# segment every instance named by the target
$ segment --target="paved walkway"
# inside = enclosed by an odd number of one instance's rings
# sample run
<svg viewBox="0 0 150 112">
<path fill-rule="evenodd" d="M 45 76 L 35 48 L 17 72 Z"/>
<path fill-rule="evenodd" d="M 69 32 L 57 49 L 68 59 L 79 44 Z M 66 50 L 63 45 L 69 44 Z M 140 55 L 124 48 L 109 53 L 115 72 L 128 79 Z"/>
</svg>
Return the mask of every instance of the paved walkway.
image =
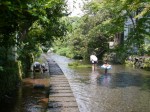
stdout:
<svg viewBox="0 0 150 112">
<path fill-rule="evenodd" d="M 48 61 L 50 77 L 50 92 L 49 97 L 48 108 L 46 112 L 79 112 L 78 106 L 75 98 L 72 91 L 68 81 L 67 79 L 60 68 L 55 61 L 50 58 L 48 58 L 47 61 Z"/>
</svg>

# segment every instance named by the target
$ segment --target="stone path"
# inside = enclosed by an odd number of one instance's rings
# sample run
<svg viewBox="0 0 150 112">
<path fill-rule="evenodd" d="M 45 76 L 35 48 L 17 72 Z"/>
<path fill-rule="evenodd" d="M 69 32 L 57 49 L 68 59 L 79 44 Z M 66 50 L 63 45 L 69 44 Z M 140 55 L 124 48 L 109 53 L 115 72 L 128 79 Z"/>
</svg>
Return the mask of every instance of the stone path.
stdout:
<svg viewBox="0 0 150 112">
<path fill-rule="evenodd" d="M 47 59 L 49 67 L 50 79 L 50 87 L 48 107 L 46 112 L 79 112 L 78 106 L 75 98 L 72 91 L 68 81 L 67 79 L 60 68 L 55 61 L 49 58 L 50 59 Z"/>
</svg>

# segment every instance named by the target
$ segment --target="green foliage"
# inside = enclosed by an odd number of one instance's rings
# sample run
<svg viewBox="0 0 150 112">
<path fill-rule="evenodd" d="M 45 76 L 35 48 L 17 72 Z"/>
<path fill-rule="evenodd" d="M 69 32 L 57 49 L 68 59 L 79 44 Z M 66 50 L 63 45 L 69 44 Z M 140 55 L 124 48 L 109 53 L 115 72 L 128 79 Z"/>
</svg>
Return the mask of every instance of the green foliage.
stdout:
<svg viewBox="0 0 150 112">
<path fill-rule="evenodd" d="M 70 49 L 71 53 L 73 57 L 79 56 L 83 57 L 84 60 L 89 59 L 89 55 L 93 52 L 97 52 L 96 53 L 99 59 L 102 57 L 105 52 L 115 52 L 115 57 L 117 62 L 119 63 L 123 63 L 126 58 L 136 46 L 138 48 L 138 52 L 136 52 L 140 55 L 143 54 L 143 51 L 148 54 L 148 48 L 145 47 L 145 51 L 143 50 L 144 48 L 144 40 L 145 36 L 149 41 L 149 30 L 144 30 L 149 28 L 149 21 L 148 17 L 149 13 L 149 2 L 147 2 L 147 0 L 142 1 L 138 0 L 130 1 L 132 0 L 103 0 L 105 1 L 97 0 L 93 0 L 84 6 L 85 11 L 85 15 L 79 18 L 75 17 L 69 17 L 64 19 L 69 20 L 65 22 L 67 24 L 69 29 L 67 35 L 62 39 L 64 40 L 62 43 L 56 42 L 54 46 L 56 51 L 58 50 L 62 52 L 60 54 L 66 55 L 67 50 L 59 50 L 62 49 Z M 118 39 L 117 35 L 123 33 L 124 31 L 124 24 L 126 20 L 128 20 L 129 18 L 132 22 L 134 29 L 132 33 L 126 38 L 126 41 L 122 36 L 120 43 L 113 49 L 115 50 L 109 50 L 108 43 L 110 41 L 114 41 L 114 39 Z M 134 12 L 138 14 L 134 15 L 133 14 Z M 72 26 L 69 25 L 72 24 Z"/>
<path fill-rule="evenodd" d="M 91 16 L 93 18 L 90 20 L 91 24 L 95 24 L 96 24 L 93 30 L 94 33 L 92 34 L 95 36 L 97 32 L 96 28 L 97 29 L 102 32 L 103 32 L 102 34 L 106 37 L 114 37 L 115 34 L 118 33 L 124 32 L 124 22 L 128 19 L 130 19 L 132 22 L 133 28 L 133 32 L 131 32 L 130 36 L 128 36 L 124 42 L 128 45 L 126 46 L 136 46 L 139 50 L 139 54 L 140 56 L 143 49 L 144 39 L 144 38 L 149 35 L 149 17 L 148 18 L 149 14 L 150 5 L 148 1 L 147 3 L 147 0 L 142 1 L 138 0 L 130 1 L 132 0 L 110 0 L 100 1 L 94 0 L 88 3 L 86 8 L 84 9 L 88 10 L 87 13 L 87 14 Z M 128 49 L 123 49 L 127 52 L 129 48 L 125 47 Z"/>
<path fill-rule="evenodd" d="M 67 56 L 65 57 L 73 58 L 72 51 L 68 48 L 67 47 L 65 48 L 62 47 L 61 49 L 57 49 L 56 53 L 60 55 Z M 56 49 L 55 48 L 55 50 L 56 50 Z"/>
<path fill-rule="evenodd" d="M 150 69 L 150 58 L 148 57 L 143 57 L 143 60 L 145 61 L 140 62 L 139 68 L 140 66 L 141 68 L 149 71 Z M 132 59 L 130 60 L 125 60 L 125 65 L 131 67 L 136 67 L 135 63 L 136 64 L 135 62 L 135 58 L 137 58 L 137 56 L 132 56 Z"/>
<path fill-rule="evenodd" d="M 129 67 L 134 67 L 134 62 L 126 60 L 125 61 L 125 65 Z"/>
<path fill-rule="evenodd" d="M 0 71 L 3 71 L 4 70 L 2 66 L 0 66 Z"/>
<path fill-rule="evenodd" d="M 87 64 L 84 64 L 80 62 L 76 61 L 68 64 L 69 67 L 73 67 L 86 68 L 91 68 L 91 65 Z"/>
<path fill-rule="evenodd" d="M 63 36 L 66 32 L 66 26 L 63 19 L 62 21 L 61 19 L 62 17 L 67 15 L 66 6 L 65 0 L 16 0 L 1 0 L 0 5 L 0 46 L 0 52 L 4 52 L 0 54 L 0 96 L 3 96 L 13 90 L 14 90 L 16 84 L 20 78 L 25 77 L 28 70 L 30 70 L 30 67 L 33 62 L 35 58 L 39 57 L 40 55 L 43 51 L 41 47 L 45 47 L 49 46 L 50 48 L 51 43 L 54 39 L 54 38 Z M 11 63 L 12 60 L 22 60 L 16 64 Z"/>
<path fill-rule="evenodd" d="M 73 63 L 69 63 L 68 66 L 72 66 L 75 67 L 79 66 L 79 63 L 77 62 L 71 62 Z"/>
<path fill-rule="evenodd" d="M 22 81 L 23 74 L 23 70 L 21 61 L 17 61 L 16 64 L 18 66 L 14 67 L 17 69 L 17 75 L 20 81 L 21 79 Z"/>
<path fill-rule="evenodd" d="M 66 52 L 68 51 L 68 48 L 62 48 L 56 51 L 58 52 L 55 52 L 61 55 L 66 56 Z"/>
<path fill-rule="evenodd" d="M 17 88 L 17 84 L 21 81 L 22 77 L 22 70 L 21 63 L 20 61 L 16 62 L 11 61 L 8 63 L 6 63 L 10 65 L 7 67 L 3 67 L 2 71 L 1 69 L 0 72 L 0 92 L 1 90 L 0 95 L 0 99 L 1 101 L 3 97 L 4 98 L 5 95 L 9 94 L 9 93 Z"/>
<path fill-rule="evenodd" d="M 17 52 L 18 59 L 21 59 L 23 65 L 27 66 L 28 69 L 29 68 L 30 62 L 30 57 L 29 59 L 31 53 L 36 57 L 40 56 L 42 52 L 41 46 L 47 46 L 51 45 L 52 40 L 57 36 L 57 37 L 65 34 L 66 30 L 64 23 L 64 21 L 60 19 L 67 14 L 65 1 L 61 0 L 43 0 L 45 1 L 37 0 L 36 2 L 33 0 L 21 0 L 17 1 L 7 0 L 2 0 L 0 4 L 0 13 L 1 11 L 0 18 L 1 23 L 0 26 L 0 40 L 1 48 L 7 50 L 4 54 L 0 56 L 2 58 L 4 58 L 4 62 L 2 62 L 2 65 L 5 61 L 9 61 L 8 58 L 8 54 L 9 54 L 8 50 L 12 47 L 12 49 L 15 45 L 16 50 L 14 54 L 12 53 L 12 55 L 16 55 Z"/>
<path fill-rule="evenodd" d="M 45 1 L 37 0 L 36 2 L 33 0 L 27 1 L 29 0 L 21 0 L 17 1 L 7 0 L 2 0 L 0 4 L 0 13 L 1 11 L 0 18 L 1 23 L 0 26 L 0 42 L 2 46 L 6 47 L 5 45 L 13 46 L 17 44 L 18 45 L 22 44 L 22 42 L 31 40 L 35 42 L 39 42 L 40 40 L 41 44 L 44 44 L 48 42 L 46 41 L 50 41 L 53 36 L 59 36 L 64 34 L 65 30 L 65 29 L 63 21 L 60 21 L 60 18 L 66 15 L 66 6 L 65 1 L 61 0 L 43 0 Z M 11 36 L 14 34 L 16 34 L 17 32 L 17 39 L 16 41 L 16 36 Z M 32 38 L 36 37 L 36 39 L 32 39 Z M 12 44 L 10 43 L 14 41 L 14 43 Z M 28 36 L 28 32 L 30 32 L 29 34 Z M 26 38 L 30 38 L 30 39 L 26 39 Z"/>
<path fill-rule="evenodd" d="M 144 69 L 149 70 L 150 70 L 150 58 L 146 58 L 144 62 Z"/>
<path fill-rule="evenodd" d="M 23 68 L 24 74 L 27 74 L 30 69 L 31 66 L 34 61 L 34 59 L 39 57 L 41 54 L 42 52 L 43 54 L 42 48 L 41 48 L 39 44 L 38 46 L 38 44 L 34 46 L 32 43 L 32 45 L 28 45 L 31 43 L 26 44 L 22 45 L 22 49 L 20 49 L 19 54 L 20 54 L 18 58 L 18 59 L 22 61 Z M 23 76 L 26 77 L 26 76 L 27 75 Z"/>
</svg>

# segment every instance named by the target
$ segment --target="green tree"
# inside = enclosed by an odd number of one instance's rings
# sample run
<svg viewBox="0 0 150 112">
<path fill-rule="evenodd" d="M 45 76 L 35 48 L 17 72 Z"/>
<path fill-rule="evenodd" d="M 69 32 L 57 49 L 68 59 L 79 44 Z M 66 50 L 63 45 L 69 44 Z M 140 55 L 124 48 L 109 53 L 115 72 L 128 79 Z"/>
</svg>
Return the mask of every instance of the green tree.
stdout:
<svg viewBox="0 0 150 112">
<path fill-rule="evenodd" d="M 125 41 L 128 47 L 129 46 L 136 45 L 140 50 L 144 43 L 144 39 L 145 37 L 149 38 L 149 33 L 147 29 L 150 29 L 149 18 L 150 3 L 146 0 L 133 0 L 135 1 L 127 0 L 108 0 L 102 1 L 98 0 L 94 0 L 88 4 L 89 9 L 90 7 L 90 13 L 92 9 L 95 15 L 99 12 L 100 12 L 100 15 L 105 18 L 102 23 L 103 25 L 101 26 L 105 29 L 101 31 L 103 31 L 114 35 L 119 32 L 123 32 L 124 30 L 124 22 L 129 19 L 130 19 L 132 23 L 133 29 L 131 33 Z"/>
<path fill-rule="evenodd" d="M 66 6 L 65 0 L 1 0 L 0 5 L 0 52 L 4 52 L 0 54 L 0 72 L 1 78 L 0 85 L 2 85 L 1 89 L 2 88 L 6 90 L 6 91 L 2 90 L 3 92 L 4 93 L 0 94 L 0 99 L 1 101 L 1 96 L 7 94 L 12 87 L 9 86 L 11 86 L 15 87 L 16 83 L 16 78 L 15 80 L 17 74 L 16 69 L 17 68 L 14 64 L 16 60 L 9 58 L 16 54 L 18 60 L 19 60 L 23 61 L 19 64 L 22 64 L 24 69 L 29 69 L 30 66 L 32 61 L 33 61 L 32 57 L 34 56 L 38 56 L 37 52 L 38 53 L 42 52 L 41 47 L 40 49 L 41 46 L 50 45 L 52 41 L 55 37 L 58 37 L 65 34 L 66 30 L 65 26 L 62 20 L 60 20 L 62 17 L 67 15 Z M 11 83 L 7 83 L 11 80 L 12 78 Z"/>
</svg>

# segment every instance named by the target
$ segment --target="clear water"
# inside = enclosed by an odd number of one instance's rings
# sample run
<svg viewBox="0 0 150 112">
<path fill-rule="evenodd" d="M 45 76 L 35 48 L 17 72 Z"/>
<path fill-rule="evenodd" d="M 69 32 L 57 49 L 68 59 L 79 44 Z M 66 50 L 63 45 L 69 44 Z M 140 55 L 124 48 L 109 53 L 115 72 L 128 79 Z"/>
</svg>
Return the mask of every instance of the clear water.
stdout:
<svg viewBox="0 0 150 112">
<path fill-rule="evenodd" d="M 120 65 L 112 65 L 113 69 L 109 71 L 108 75 L 104 75 L 104 70 L 100 69 L 98 64 L 98 68 L 94 71 L 93 72 L 91 68 L 80 68 L 76 69 L 70 68 L 68 67 L 68 63 L 75 61 L 65 57 L 54 54 L 50 54 L 47 58 L 53 58 L 58 64 L 61 68 L 65 75 L 69 81 L 71 87 L 77 102 L 80 112 L 150 112 L 150 72 L 147 71 L 130 68 Z M 45 84 L 48 88 L 49 82 L 49 77 L 48 73 L 43 75 L 37 75 L 34 79 L 30 78 L 26 79 L 25 84 L 24 86 L 21 86 L 17 92 L 17 94 L 16 98 L 9 98 L 13 101 L 8 100 L 8 104 L 0 105 L 0 112 L 42 112 L 39 107 L 39 104 L 44 105 L 48 104 L 47 103 L 48 98 L 46 96 L 45 90 L 39 91 L 33 89 L 33 85 L 37 83 L 47 83 Z"/>
<path fill-rule="evenodd" d="M 93 72 L 91 68 L 83 68 L 73 69 L 68 67 L 68 63 L 72 62 L 73 60 L 67 58 L 62 56 L 55 55 L 51 55 L 51 59 L 52 57 L 59 65 L 68 79 L 78 104 L 80 112 L 150 112 L 150 72 L 147 71 L 130 68 L 120 65 L 112 65 L 113 69 L 108 71 L 110 72 L 106 75 L 103 75 L 104 71 L 99 68 L 99 64 L 97 70 L 94 71 Z"/>
</svg>

